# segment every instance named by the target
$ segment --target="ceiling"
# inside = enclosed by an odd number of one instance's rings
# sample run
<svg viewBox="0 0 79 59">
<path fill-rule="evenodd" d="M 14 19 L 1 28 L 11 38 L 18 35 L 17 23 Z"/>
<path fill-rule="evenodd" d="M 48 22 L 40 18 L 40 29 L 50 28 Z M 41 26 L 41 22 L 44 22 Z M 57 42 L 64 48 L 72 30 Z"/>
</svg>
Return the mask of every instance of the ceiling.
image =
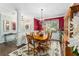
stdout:
<svg viewBox="0 0 79 59">
<path fill-rule="evenodd" d="M 43 9 L 43 17 L 46 18 L 55 17 L 60 16 L 64 16 L 66 12 L 68 7 L 69 7 L 70 3 L 0 3 L 0 8 L 14 9 L 16 9 L 20 11 L 22 13 L 27 14 L 25 15 L 39 18 L 41 17 L 41 9 Z"/>
</svg>

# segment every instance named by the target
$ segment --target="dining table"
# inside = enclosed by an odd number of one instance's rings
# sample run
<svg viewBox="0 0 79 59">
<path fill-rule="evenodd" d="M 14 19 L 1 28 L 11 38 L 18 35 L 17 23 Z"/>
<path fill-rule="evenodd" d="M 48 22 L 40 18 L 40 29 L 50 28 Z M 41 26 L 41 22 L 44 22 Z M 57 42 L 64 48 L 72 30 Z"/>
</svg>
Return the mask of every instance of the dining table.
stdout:
<svg viewBox="0 0 79 59">
<path fill-rule="evenodd" d="M 47 33 L 46 35 L 42 34 L 38 35 L 37 33 L 37 35 L 33 35 L 34 40 L 44 41 L 44 39 L 45 41 L 48 37 Z"/>
</svg>

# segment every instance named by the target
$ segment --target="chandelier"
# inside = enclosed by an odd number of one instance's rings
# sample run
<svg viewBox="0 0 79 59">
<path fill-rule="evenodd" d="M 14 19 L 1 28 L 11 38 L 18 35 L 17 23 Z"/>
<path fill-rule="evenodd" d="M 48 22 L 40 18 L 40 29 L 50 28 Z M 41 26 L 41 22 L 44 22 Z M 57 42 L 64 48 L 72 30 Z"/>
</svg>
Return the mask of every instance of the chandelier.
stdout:
<svg viewBox="0 0 79 59">
<path fill-rule="evenodd" d="M 43 10 L 45 9 L 41 9 L 41 14 L 40 21 L 41 25 L 44 20 L 43 15 Z"/>
</svg>

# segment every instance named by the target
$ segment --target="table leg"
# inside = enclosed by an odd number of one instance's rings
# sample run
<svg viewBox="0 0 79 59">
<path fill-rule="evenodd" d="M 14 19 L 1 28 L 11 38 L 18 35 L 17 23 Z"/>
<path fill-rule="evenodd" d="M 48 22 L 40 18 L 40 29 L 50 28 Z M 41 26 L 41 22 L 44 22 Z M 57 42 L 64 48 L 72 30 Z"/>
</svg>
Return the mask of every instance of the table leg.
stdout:
<svg viewBox="0 0 79 59">
<path fill-rule="evenodd" d="M 7 45 L 7 42 L 5 34 L 4 36 L 4 40 L 5 40 L 4 44 Z"/>
</svg>

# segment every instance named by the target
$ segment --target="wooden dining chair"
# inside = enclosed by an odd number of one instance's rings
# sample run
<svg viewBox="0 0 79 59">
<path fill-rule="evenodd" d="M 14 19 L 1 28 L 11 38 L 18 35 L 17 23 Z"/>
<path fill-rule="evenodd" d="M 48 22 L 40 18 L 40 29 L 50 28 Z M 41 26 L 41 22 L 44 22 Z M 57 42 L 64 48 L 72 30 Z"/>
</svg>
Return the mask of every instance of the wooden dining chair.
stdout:
<svg viewBox="0 0 79 59">
<path fill-rule="evenodd" d="M 52 39 L 52 30 L 49 34 L 49 41 L 51 45 Z"/>
<path fill-rule="evenodd" d="M 52 42 L 51 35 L 52 37 L 52 32 L 48 32 L 48 37 L 46 41 L 45 40 L 46 44 L 46 49 L 45 47 L 46 53 L 49 48 L 50 50 L 51 45 L 51 40 Z"/>
<path fill-rule="evenodd" d="M 48 36 L 47 43 L 49 45 L 51 45 L 51 40 L 52 42 L 51 36 L 52 38 L 52 32 L 48 32 Z"/>
<path fill-rule="evenodd" d="M 28 43 L 28 55 L 31 54 L 29 52 L 33 52 L 35 56 L 36 52 L 35 43 L 32 36 L 26 34 L 27 39 Z"/>
<path fill-rule="evenodd" d="M 45 40 L 40 41 L 40 43 L 37 50 L 38 50 L 38 52 L 42 51 L 43 53 L 47 52 L 50 47 L 49 48 L 50 43 L 49 45 L 50 39 L 49 41 L 50 37 L 50 33 L 48 33 L 48 38 Z"/>
</svg>

